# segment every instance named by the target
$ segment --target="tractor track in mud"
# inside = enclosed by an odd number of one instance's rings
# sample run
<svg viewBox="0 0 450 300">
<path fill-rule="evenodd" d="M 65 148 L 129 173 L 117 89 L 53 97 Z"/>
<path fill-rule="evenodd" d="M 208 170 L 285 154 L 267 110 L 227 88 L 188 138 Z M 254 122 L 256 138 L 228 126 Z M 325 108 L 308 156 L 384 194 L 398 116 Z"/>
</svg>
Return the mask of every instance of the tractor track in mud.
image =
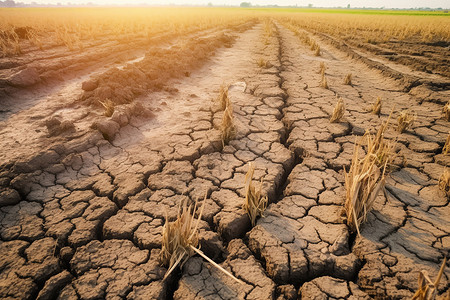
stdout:
<svg viewBox="0 0 450 300">
<path fill-rule="evenodd" d="M 435 188 L 439 174 L 449 159 L 439 153 L 446 127 L 436 103 L 422 102 L 403 92 L 396 82 L 359 63 L 324 45 L 322 57 L 316 57 L 282 24 L 274 22 L 271 34 L 265 33 L 261 24 L 242 32 L 230 48 L 221 49 L 202 67 L 192 72 L 189 77 L 169 81 L 178 92 L 161 90 L 138 98 L 139 103 L 150 102 L 155 116 L 130 118 L 109 143 L 99 133 L 83 135 L 31 158 L 2 163 L 0 222 L 1 226 L 0 295 L 27 299 L 36 298 L 85 299 L 114 297 L 118 299 L 309 299 L 314 297 L 354 299 L 383 298 L 401 299 L 412 296 L 420 268 L 436 274 L 449 243 L 448 219 L 449 203 Z M 419 119 L 415 128 L 399 137 L 400 154 L 409 157 L 404 168 L 394 171 L 388 182 L 388 191 L 395 196 L 388 200 L 381 195 L 359 239 L 350 234 L 341 215 L 344 193 L 342 168 L 350 164 L 354 138 L 383 121 L 392 107 L 408 107 L 412 104 L 417 110 Z M 170 220 L 175 218 L 179 203 L 188 197 L 189 202 L 203 197 L 206 190 L 207 198 L 200 233 L 201 250 L 246 283 L 241 287 L 198 257 L 193 257 L 166 281 L 162 281 L 165 271 L 158 261 L 161 244 L 161 230 L 167 212 Z M 244 177 L 250 161 L 256 165 L 254 181 L 263 180 L 263 190 L 269 197 L 269 207 L 253 228 L 242 206 Z M 223 82 L 230 84 L 229 97 L 233 105 L 237 136 L 226 146 L 222 146 L 219 129 L 222 113 L 213 100 Z M 396 99 L 384 107 L 381 120 L 365 110 L 377 93 Z M 337 95 L 344 98 L 348 109 L 343 122 L 330 125 L 329 120 Z M 319 61 L 327 64 L 326 75 L 330 83 L 330 89 L 320 88 Z M 349 71 L 355 75 L 353 86 L 342 85 L 341 80 Z M 449 286 L 449 278 L 444 276 L 439 290 L 442 294 Z M 268 63 L 263 69 L 256 65 L 259 58 Z M 422 241 L 407 238 L 416 234 L 422 237 Z M 383 87 L 375 86 L 374 82 L 382 82 Z"/>
</svg>

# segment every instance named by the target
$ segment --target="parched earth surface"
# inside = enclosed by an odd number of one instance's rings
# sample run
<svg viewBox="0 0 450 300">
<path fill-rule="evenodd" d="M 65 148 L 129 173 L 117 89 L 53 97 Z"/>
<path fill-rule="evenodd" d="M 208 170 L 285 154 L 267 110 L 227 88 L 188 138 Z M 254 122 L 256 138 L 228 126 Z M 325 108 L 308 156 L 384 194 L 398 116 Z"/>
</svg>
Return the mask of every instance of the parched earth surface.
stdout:
<svg viewBox="0 0 450 300">
<path fill-rule="evenodd" d="M 357 56 L 350 46 L 341 47 L 320 35 L 315 37 L 322 50 L 318 57 L 284 24 L 274 21 L 271 33 L 259 22 L 199 33 L 195 41 L 175 39 L 172 45 L 152 46 L 146 57 L 105 72 L 101 70 L 80 72 L 78 77 L 52 85 L 16 90 L 3 101 L 0 128 L 0 299 L 391 299 L 409 299 L 416 290 L 419 272 L 425 269 L 433 280 L 450 248 L 450 201 L 437 187 L 438 179 L 450 161 L 441 151 L 450 128 L 442 116 L 442 104 L 450 95 L 447 89 L 433 89 L 429 82 L 447 82 L 436 74 L 431 77 L 391 62 L 383 68 L 368 54 Z M 343 168 L 350 166 L 355 140 L 367 130 L 376 130 L 392 111 L 391 126 L 385 135 L 398 141 L 395 165 L 386 183 L 386 193 L 379 196 L 358 237 L 350 233 L 342 210 L 345 194 Z M 206 193 L 206 201 L 200 229 L 200 244 L 202 251 L 244 282 L 237 283 L 197 256 L 191 257 L 183 267 L 163 281 L 166 268 L 159 263 L 163 226 L 166 215 L 173 221 L 181 201 L 203 199 Z M 254 181 L 263 180 L 263 193 L 269 197 L 269 206 L 253 228 L 243 208 L 244 180 L 250 161 L 256 166 Z M 222 85 L 227 85 L 233 111 L 236 135 L 229 145 L 223 146 L 219 129 L 223 114 L 216 100 Z M 396 115 L 403 109 L 413 109 L 418 117 L 412 128 L 401 134 L 395 132 Z M 328 122 L 338 97 L 342 97 L 347 108 L 341 123 Z M 448 293 L 450 269 L 448 263 L 437 291 L 442 297 Z M 105 117 L 99 101 L 112 98 L 117 106 L 111 117 Z M 172 60 L 177 68 L 152 65 L 152 55 Z M 206 53 L 185 62 L 176 60 L 196 47 Z M 377 97 L 383 98 L 382 116 L 372 115 L 370 107 Z M 320 62 L 326 63 L 327 90 L 321 86 Z M 412 77 L 421 79 L 406 89 L 404 79 Z M 344 85 L 344 77 L 352 72 L 352 85 Z M 165 81 L 156 85 L 154 75 L 159 72 Z"/>
</svg>

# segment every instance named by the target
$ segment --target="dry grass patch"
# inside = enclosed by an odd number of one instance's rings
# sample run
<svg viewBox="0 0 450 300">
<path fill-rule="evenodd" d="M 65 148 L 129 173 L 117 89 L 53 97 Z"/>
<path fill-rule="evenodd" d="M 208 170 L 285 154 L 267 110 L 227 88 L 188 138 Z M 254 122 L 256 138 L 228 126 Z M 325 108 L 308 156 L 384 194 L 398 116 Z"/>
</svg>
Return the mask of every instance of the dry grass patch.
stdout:
<svg viewBox="0 0 450 300">
<path fill-rule="evenodd" d="M 382 105 L 382 101 L 381 97 L 377 97 L 377 99 L 373 105 L 372 106 L 372 113 L 376 115 L 380 116 L 381 112 Z"/>
<path fill-rule="evenodd" d="M 347 85 L 352 85 L 352 75 L 350 72 L 349 75 L 348 73 L 344 79 L 344 84 Z"/>
<path fill-rule="evenodd" d="M 242 282 L 209 258 L 200 250 L 198 248 L 199 239 L 198 234 L 198 229 L 204 207 L 205 201 L 199 210 L 197 208 L 197 200 L 192 208 L 192 205 L 187 206 L 187 199 L 180 205 L 176 221 L 170 222 L 166 213 L 166 221 L 163 227 L 162 240 L 162 246 L 160 254 L 160 259 L 161 263 L 169 268 L 163 279 L 165 280 L 181 262 L 181 268 L 187 260 L 196 253 L 200 255 L 214 266 L 239 283 L 243 283 Z M 198 214 L 198 219 L 195 218 L 195 214 Z"/>
<path fill-rule="evenodd" d="M 111 117 L 113 114 L 115 109 L 115 105 L 113 101 L 109 99 L 104 100 L 106 101 L 99 101 L 104 108 L 105 110 L 104 115 L 107 117 Z"/>
<path fill-rule="evenodd" d="M 437 293 L 437 288 L 439 284 L 441 278 L 444 273 L 445 266 L 446 266 L 447 259 L 445 256 L 444 261 L 434 282 L 429 278 L 428 272 L 424 270 L 420 271 L 419 276 L 418 282 L 419 288 L 416 292 L 412 298 L 412 300 L 432 300 L 436 299 Z M 449 299 L 450 295 L 450 291 L 445 298 L 445 296 L 441 299 Z"/>
<path fill-rule="evenodd" d="M 416 116 L 415 114 L 410 112 L 407 110 L 401 112 L 397 119 L 398 123 L 397 127 L 397 131 L 400 133 L 402 133 L 414 124 L 415 119 L 416 121 Z"/>
<path fill-rule="evenodd" d="M 368 131 L 359 142 L 355 142 L 354 152 L 351 165 L 347 173 L 344 168 L 346 194 L 345 209 L 347 217 L 347 223 L 351 232 L 357 232 L 359 236 L 361 224 L 366 221 L 368 212 L 371 210 L 380 191 L 384 190 L 387 166 L 392 161 L 394 144 L 385 140 L 384 135 L 388 122 L 385 122 L 380 128 L 374 138 Z M 362 151 L 362 144 L 365 140 L 366 155 L 360 159 L 360 151 Z"/>
<path fill-rule="evenodd" d="M 445 119 L 450 122 L 450 101 L 448 101 L 448 103 L 443 107 L 443 111 Z"/>
<path fill-rule="evenodd" d="M 247 213 L 251 221 L 252 226 L 255 226 L 256 218 L 263 215 L 263 213 L 267 206 L 268 200 L 267 196 L 262 196 L 262 179 L 261 179 L 259 187 L 255 187 L 252 180 L 255 168 L 253 163 L 249 163 L 249 168 L 246 174 L 245 179 L 245 201 L 243 205 L 243 208 Z"/>
<path fill-rule="evenodd" d="M 332 123 L 339 122 L 344 115 L 345 111 L 345 107 L 343 99 L 340 96 L 333 111 L 333 113 L 330 119 L 331 124 Z"/>
</svg>

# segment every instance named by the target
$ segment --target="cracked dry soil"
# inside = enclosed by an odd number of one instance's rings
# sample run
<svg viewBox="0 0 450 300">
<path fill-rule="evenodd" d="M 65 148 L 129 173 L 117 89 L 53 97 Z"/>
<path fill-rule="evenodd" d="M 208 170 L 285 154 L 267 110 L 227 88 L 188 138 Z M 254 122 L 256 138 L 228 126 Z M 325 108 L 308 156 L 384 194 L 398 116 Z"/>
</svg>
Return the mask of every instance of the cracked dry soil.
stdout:
<svg viewBox="0 0 450 300">
<path fill-rule="evenodd" d="M 141 94 L 131 105 L 119 106 L 111 118 L 92 115 L 87 107 L 51 104 L 63 96 L 67 86 L 49 94 L 43 101 L 2 118 L 1 128 L 0 215 L 0 298 L 9 299 L 388 299 L 409 299 L 416 289 L 419 270 L 427 270 L 433 279 L 450 248 L 450 201 L 437 189 L 437 182 L 450 157 L 440 153 L 450 125 L 440 117 L 442 106 L 405 91 L 401 83 L 324 40 L 319 40 L 323 54 L 316 56 L 282 23 L 274 22 L 272 34 L 268 36 L 260 22 L 228 33 L 235 36 L 229 47 L 216 47 L 210 58 L 187 76 L 169 79 L 166 89 Z M 379 196 L 359 237 L 349 233 L 342 210 L 345 192 L 343 168 L 350 165 L 355 137 L 378 127 L 388 116 L 393 107 L 397 111 L 411 107 L 419 116 L 413 127 L 399 136 L 391 127 L 386 136 L 398 139 L 396 166 L 387 180 L 385 194 Z M 199 257 L 193 257 L 167 280 L 162 280 L 166 270 L 158 261 L 165 215 L 174 220 L 180 201 L 207 197 L 200 229 L 201 250 L 245 283 L 240 286 Z M 269 207 L 253 228 L 242 206 L 244 195 L 244 178 L 250 161 L 256 165 L 254 181 L 263 180 L 263 190 L 269 199 Z M 236 137 L 226 146 L 222 146 L 219 128 L 223 113 L 215 100 L 223 83 L 230 84 L 228 94 L 233 106 Z M 45 121 L 56 117 L 76 125 L 68 132 L 62 129 L 49 138 L 46 131 L 51 129 Z M 344 98 L 346 109 L 343 122 L 328 122 L 338 96 Z M 378 95 L 384 99 L 381 118 L 371 114 L 368 109 Z M 438 290 L 442 296 L 448 292 L 450 271 L 447 265 Z M 329 89 L 320 88 L 319 65 L 325 61 Z M 68 89 L 81 96 L 81 82 L 76 80 Z M 101 132 L 90 128 L 90 123 L 102 121 L 106 128 Z M 344 85 L 343 80 L 347 73 L 353 73 L 353 85 Z M 263 69 L 258 66 L 257 59 L 269 62 Z M 112 128 L 113 136 L 105 136 L 105 130 Z"/>
</svg>

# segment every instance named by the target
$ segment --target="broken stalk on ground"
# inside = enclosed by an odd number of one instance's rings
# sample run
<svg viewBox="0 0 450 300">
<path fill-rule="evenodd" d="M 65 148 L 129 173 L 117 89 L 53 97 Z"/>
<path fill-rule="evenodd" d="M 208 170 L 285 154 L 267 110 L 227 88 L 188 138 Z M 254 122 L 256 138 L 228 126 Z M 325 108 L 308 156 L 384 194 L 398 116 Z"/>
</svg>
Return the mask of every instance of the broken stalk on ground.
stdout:
<svg viewBox="0 0 450 300">
<path fill-rule="evenodd" d="M 432 282 L 428 275 L 428 272 L 424 270 L 420 271 L 419 276 L 418 282 L 419 288 L 413 296 L 412 300 L 432 300 L 436 299 L 437 292 L 437 288 L 439 284 L 441 278 L 444 273 L 445 266 L 448 258 L 444 257 L 444 261 L 434 282 Z"/>
<path fill-rule="evenodd" d="M 115 105 L 113 101 L 109 99 L 104 100 L 106 101 L 99 101 L 104 108 L 105 110 L 104 115 L 107 117 L 111 117 L 114 112 L 115 108 Z"/>
</svg>

